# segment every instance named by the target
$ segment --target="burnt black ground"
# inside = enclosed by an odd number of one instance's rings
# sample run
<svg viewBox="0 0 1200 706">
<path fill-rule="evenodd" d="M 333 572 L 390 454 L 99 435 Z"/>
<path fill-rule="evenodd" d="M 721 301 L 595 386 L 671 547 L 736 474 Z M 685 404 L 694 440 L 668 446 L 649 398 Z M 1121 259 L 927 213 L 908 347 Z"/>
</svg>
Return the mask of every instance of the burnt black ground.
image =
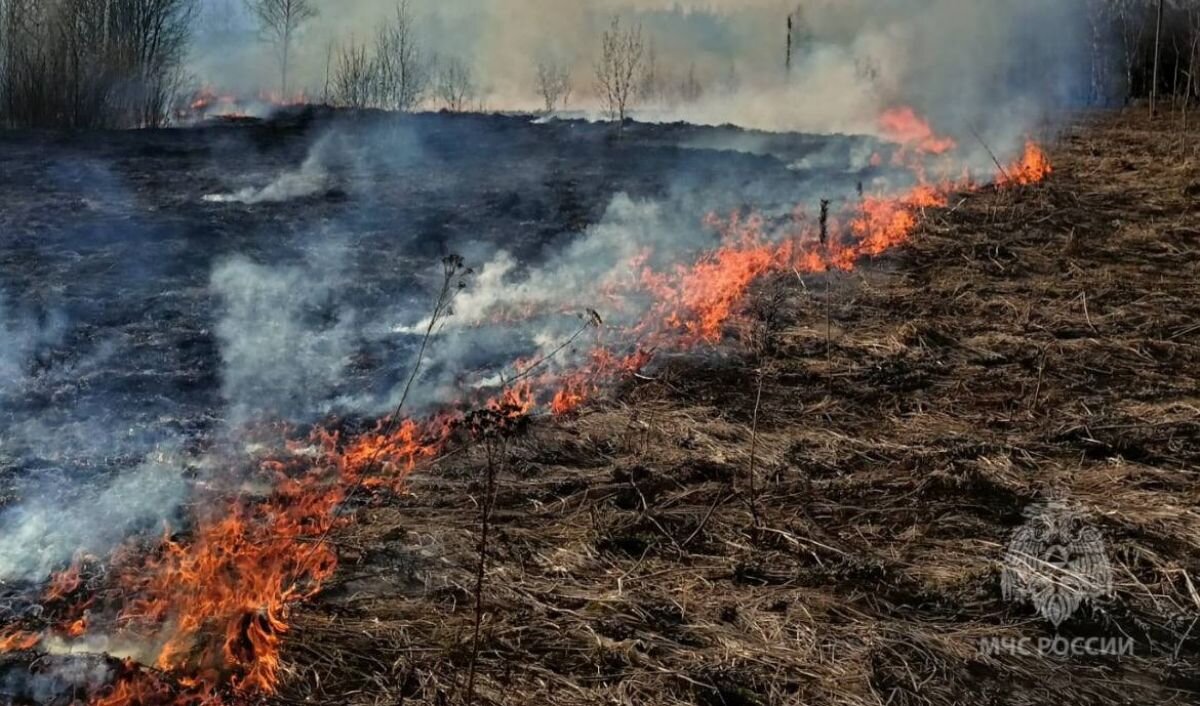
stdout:
<svg viewBox="0 0 1200 706">
<path fill-rule="evenodd" d="M 852 193 L 856 181 L 872 175 L 852 167 L 875 148 L 869 139 L 769 135 L 682 125 L 629 125 L 618 135 L 612 126 L 571 121 L 536 124 L 529 116 L 351 115 L 305 111 L 268 123 L 227 123 L 187 129 L 79 133 L 11 132 L 0 134 L 0 319 L 5 380 L 0 386 L 0 467 L 119 465 L 164 437 L 201 438 L 222 420 L 221 355 L 213 331 L 218 311 L 209 283 L 214 266 L 236 255 L 270 266 L 313 260 L 322 244 L 337 240 L 349 258 L 335 296 L 369 319 L 405 301 L 422 310 L 442 256 L 455 251 L 477 266 L 500 245 L 532 264 L 600 219 L 615 193 L 670 200 L 698 222 L 708 209 L 723 211 L 749 205 L 783 211 L 818 192 Z M 204 202 L 203 195 L 263 186 L 303 164 L 313 146 L 332 134 L 325 153 L 332 179 L 320 191 L 303 198 L 253 205 Z M 346 385 L 386 385 L 401 375 L 408 341 L 400 336 L 362 355 L 362 369 L 382 369 L 382 379 L 353 378 Z M 290 351 L 278 350 L 279 365 L 288 365 Z M 808 169 L 788 168 L 805 159 Z"/>
</svg>

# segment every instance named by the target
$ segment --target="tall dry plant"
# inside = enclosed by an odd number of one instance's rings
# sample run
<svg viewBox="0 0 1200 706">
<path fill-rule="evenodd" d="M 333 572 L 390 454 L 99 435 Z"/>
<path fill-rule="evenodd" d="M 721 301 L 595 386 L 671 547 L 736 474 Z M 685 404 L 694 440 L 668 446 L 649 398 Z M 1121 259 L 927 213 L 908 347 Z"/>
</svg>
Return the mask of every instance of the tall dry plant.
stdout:
<svg viewBox="0 0 1200 706">
<path fill-rule="evenodd" d="M 485 610 L 485 592 L 488 552 L 497 491 L 497 479 L 507 454 L 508 442 L 511 437 L 523 432 L 529 421 L 526 411 L 515 404 L 507 401 L 491 404 L 488 408 L 468 414 L 464 423 L 474 440 L 482 442 L 485 453 L 485 463 L 481 495 L 478 499 L 478 521 L 477 556 L 473 594 L 472 638 L 464 702 L 468 706 L 474 702 L 475 686 Z"/>
<path fill-rule="evenodd" d="M 452 254 L 442 258 L 443 279 L 434 302 L 431 315 L 417 350 L 407 379 L 395 408 L 380 432 L 381 438 L 388 438 L 395 434 L 404 420 L 403 411 L 416 380 L 423 366 L 433 334 L 453 311 L 453 304 L 459 292 L 466 288 L 468 278 L 474 274 L 473 270 L 465 266 L 462 257 Z M 362 489 L 376 467 L 385 445 L 379 444 L 367 460 L 356 482 L 333 510 L 334 515 L 353 500 Z M 317 552 L 328 539 L 332 528 L 332 524 L 317 539 L 310 551 L 310 557 Z"/>
<path fill-rule="evenodd" d="M 830 388 L 832 388 L 832 358 L 831 348 L 832 326 L 832 281 L 835 269 L 830 255 L 829 238 L 829 211 L 831 203 L 828 199 L 821 199 L 819 217 L 819 240 L 827 262 L 825 307 L 826 321 L 826 339 L 825 344 Z"/>
</svg>

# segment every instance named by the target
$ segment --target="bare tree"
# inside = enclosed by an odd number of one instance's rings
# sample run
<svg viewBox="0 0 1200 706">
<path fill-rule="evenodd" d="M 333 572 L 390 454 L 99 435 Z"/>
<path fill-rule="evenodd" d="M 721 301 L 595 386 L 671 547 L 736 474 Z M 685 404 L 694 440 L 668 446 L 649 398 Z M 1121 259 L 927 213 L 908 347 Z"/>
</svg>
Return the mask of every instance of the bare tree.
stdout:
<svg viewBox="0 0 1200 706">
<path fill-rule="evenodd" d="M 658 70 L 657 52 L 655 45 L 652 40 L 647 48 L 639 81 L 637 96 L 642 102 L 654 102 L 660 95 L 660 78 Z"/>
<path fill-rule="evenodd" d="M 1184 102 L 1186 106 L 1192 96 L 1200 95 L 1200 1 L 1192 0 L 1186 7 L 1188 26 L 1190 34 L 1190 47 L 1186 77 L 1188 81 L 1188 87 L 1185 91 Z"/>
<path fill-rule="evenodd" d="M 336 70 L 332 80 L 331 100 L 334 104 L 356 109 L 365 108 L 372 104 L 375 79 L 373 72 L 372 62 L 368 57 L 366 47 L 352 43 L 338 51 Z"/>
<path fill-rule="evenodd" d="M 288 77 L 291 45 L 296 33 L 304 23 L 316 16 L 317 12 L 311 0 L 246 0 L 248 8 L 254 14 L 265 37 L 276 49 L 280 63 L 282 97 L 288 96 Z"/>
<path fill-rule="evenodd" d="M 374 67 L 376 82 L 376 98 L 380 107 L 408 112 L 415 109 L 422 102 L 430 82 L 429 62 L 425 58 L 418 41 L 410 0 L 399 0 L 393 20 L 379 30 L 376 40 Z"/>
<path fill-rule="evenodd" d="M 785 72 L 790 74 L 797 54 L 812 41 L 812 30 L 806 18 L 803 5 L 798 4 L 793 11 L 787 17 L 786 23 L 787 33 L 785 55 Z"/>
<path fill-rule="evenodd" d="M 1110 0 L 1088 0 L 1087 13 L 1091 37 L 1090 41 L 1091 47 L 1090 65 L 1091 71 L 1090 99 L 1093 104 L 1101 104 L 1106 102 L 1109 96 L 1109 58 L 1110 54 L 1107 38 L 1107 33 L 1112 21 L 1112 17 Z"/>
<path fill-rule="evenodd" d="M 470 67 L 463 61 L 454 56 L 441 62 L 438 68 L 436 91 L 438 98 L 443 102 L 445 109 L 454 112 L 464 112 L 476 93 L 473 75 Z"/>
<path fill-rule="evenodd" d="M 160 126 L 168 117 L 169 108 L 182 83 L 182 71 L 193 21 L 198 8 L 196 0 L 128 0 L 112 2 L 105 4 L 107 28 L 104 35 L 122 69 L 119 73 L 136 80 L 122 82 L 122 100 L 142 126 Z"/>
<path fill-rule="evenodd" d="M 1127 100 L 1133 98 L 1134 86 L 1134 71 L 1137 66 L 1142 42 L 1148 22 L 1147 9 L 1147 0 L 1109 0 L 1111 13 L 1116 23 L 1120 40 L 1125 71 Z"/>
<path fill-rule="evenodd" d="M 595 67 L 597 88 L 609 118 L 617 120 L 623 124 L 632 100 L 636 96 L 637 81 L 642 64 L 644 48 L 641 25 L 623 28 L 619 16 L 614 16 L 609 28 L 603 33 L 601 58 Z"/>
<path fill-rule="evenodd" d="M 196 9 L 195 0 L 5 0 L 0 7 L 0 89 L 5 122 L 18 125 L 77 127 L 135 127 L 161 125 L 179 83 L 179 76 Z"/>
<path fill-rule="evenodd" d="M 1164 14 L 1164 5 L 1163 0 L 1158 0 L 1157 6 L 1154 39 L 1153 66 L 1153 74 L 1150 95 L 1150 115 L 1153 119 L 1156 115 L 1160 75 L 1162 27 Z"/>
<path fill-rule="evenodd" d="M 1200 0 L 1184 0 L 1180 4 L 1187 32 L 1186 57 L 1178 57 L 1178 63 L 1182 65 L 1177 68 L 1184 80 L 1181 101 L 1181 126 L 1185 131 L 1188 126 L 1189 108 L 1193 97 L 1200 94 L 1200 76 L 1197 75 L 1200 70 Z"/>
<path fill-rule="evenodd" d="M 448 64 L 444 73 L 434 74 L 432 61 L 426 58 L 418 42 L 416 23 L 408 0 L 400 0 L 396 5 L 394 17 L 378 29 L 371 49 L 353 42 L 339 50 L 332 79 L 331 96 L 333 103 L 353 108 L 374 107 L 387 110 L 412 111 L 420 105 L 431 88 L 438 97 L 446 100 L 449 110 L 463 110 L 474 93 L 474 82 L 470 70 L 460 62 Z"/>
<path fill-rule="evenodd" d="M 570 70 L 565 63 L 560 63 L 547 59 L 539 62 L 537 66 L 537 76 L 538 90 L 543 100 L 546 114 L 553 113 L 560 105 L 564 107 L 568 101 L 572 91 Z"/>
<path fill-rule="evenodd" d="M 703 87 L 697 78 L 696 67 L 693 62 L 689 67 L 688 73 L 686 74 L 679 87 L 679 96 L 681 101 L 685 103 L 693 103 L 699 100 L 703 94 Z"/>
</svg>

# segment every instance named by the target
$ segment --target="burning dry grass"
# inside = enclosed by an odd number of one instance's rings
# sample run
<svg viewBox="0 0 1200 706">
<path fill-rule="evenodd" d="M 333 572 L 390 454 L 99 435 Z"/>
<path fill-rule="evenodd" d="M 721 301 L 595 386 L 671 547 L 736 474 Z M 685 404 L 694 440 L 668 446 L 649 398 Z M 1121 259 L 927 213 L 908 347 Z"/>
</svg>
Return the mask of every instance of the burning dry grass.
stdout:
<svg viewBox="0 0 1200 706">
<path fill-rule="evenodd" d="M 635 332 L 640 340 L 667 341 L 649 375 L 644 351 L 601 348 L 565 380 L 536 360 L 480 412 L 417 421 L 394 419 L 378 431 L 345 435 L 322 429 L 257 469 L 257 489 L 236 469 L 183 532 L 113 561 L 98 576 L 86 562 L 56 577 L 41 614 L 3 636 L 9 650 L 94 634 L 142 637 L 140 658 L 179 677 L 177 688 L 130 664 L 116 669 L 93 703 L 215 704 L 232 695 L 353 704 L 393 700 L 578 703 L 951 703 L 1009 691 L 1014 702 L 1039 702 L 1065 687 L 1082 703 L 1119 700 L 1129 692 L 1156 699 L 1195 687 L 1196 638 L 1187 619 L 1200 607 L 1193 581 L 1200 538 L 1189 469 L 1195 424 L 1189 248 L 1177 246 L 1163 259 L 1147 235 L 1186 210 L 1186 188 L 1170 198 L 1113 200 L 1104 171 L 1087 174 L 1088 156 L 1076 146 L 1065 153 L 1066 173 L 1042 187 L 1049 163 L 1035 146 L 1003 175 L 1004 186 L 948 199 L 948 189 L 923 185 L 901 200 L 867 197 L 832 219 L 823 206 L 819 233 L 798 214 L 784 238 L 758 216 L 715 221 L 724 243 L 692 267 L 657 273 L 635 263 L 636 283 L 658 302 Z M 980 656 L 978 638 L 1046 632 L 1024 609 L 1000 602 L 996 568 L 1007 536 L 1032 501 L 1062 495 L 1094 511 L 1113 544 L 1118 597 L 1066 627 L 1077 634 L 1129 634 L 1143 648 L 1130 663 L 1054 663 Z M 910 237 L 922 212 L 925 225 L 891 270 L 868 265 L 809 288 L 807 280 L 886 252 Z M 541 404 L 572 417 L 517 433 L 511 426 Z M 746 341 L 741 353 L 694 353 L 733 334 Z M 579 406 L 620 379 L 621 388 L 610 400 Z M 916 151 L 934 151 L 920 130 L 911 130 Z M 604 322 L 590 311 L 577 335 Z"/>
<path fill-rule="evenodd" d="M 916 238 L 886 263 L 838 276 L 830 292 L 787 273 L 755 284 L 759 322 L 770 334 L 756 361 L 733 355 L 667 360 L 653 375 L 634 377 L 609 401 L 586 406 L 569 419 L 539 424 L 507 445 L 492 518 L 476 696 L 485 703 L 876 704 L 1193 702 L 1200 687 L 1200 529 L 1198 464 L 1196 233 L 1185 224 L 1194 214 L 1195 162 L 1171 167 L 1164 154 L 1179 149 L 1166 134 L 1142 126 L 1110 121 L 1072 131 L 1055 157 L 1056 175 L 1040 187 L 959 195 L 945 208 L 929 209 Z M 335 534 L 341 564 L 318 603 L 295 609 L 283 645 L 283 702 L 454 704 L 463 698 L 471 655 L 477 516 L 486 465 L 484 448 L 472 446 L 416 476 L 408 494 L 359 506 L 355 525 Z M 1026 505 L 1063 496 L 1087 508 L 1105 536 L 1115 575 L 1115 598 L 1065 623 L 1063 635 L 1127 635 L 1136 641 L 1132 659 L 988 657 L 977 651 L 980 638 L 1053 635 L 1030 609 L 1001 601 L 999 562 Z M 751 427 L 757 410 L 755 497 L 750 497 Z M 833 312 L 829 343 L 825 328 L 826 295 Z"/>
</svg>

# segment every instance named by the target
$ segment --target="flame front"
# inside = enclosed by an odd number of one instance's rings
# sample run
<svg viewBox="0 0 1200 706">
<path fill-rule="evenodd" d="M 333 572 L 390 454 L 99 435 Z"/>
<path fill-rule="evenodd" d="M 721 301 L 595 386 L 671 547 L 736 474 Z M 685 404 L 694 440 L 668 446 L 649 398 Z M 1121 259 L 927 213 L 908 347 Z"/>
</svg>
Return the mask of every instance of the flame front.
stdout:
<svg viewBox="0 0 1200 706">
<path fill-rule="evenodd" d="M 879 119 L 879 129 L 883 136 L 888 140 L 925 154 L 940 155 L 954 150 L 958 145 L 954 139 L 937 135 L 928 121 L 916 113 L 912 107 L 901 106 L 883 111 Z"/>
<path fill-rule="evenodd" d="M 1004 185 L 1011 185 L 1026 186 L 1041 182 L 1051 174 L 1053 170 L 1050 160 L 1043 150 L 1034 141 L 1027 141 L 1022 159 L 1017 164 L 1013 165 L 997 176 L 997 183 Z"/>
<path fill-rule="evenodd" d="M 98 624 L 84 616 L 96 597 L 73 598 L 84 590 L 79 562 L 53 578 L 46 590 L 46 601 L 75 602 L 58 634 L 83 640 L 93 629 L 148 646 L 153 666 L 177 678 L 180 688 L 167 690 L 146 672 L 131 668 L 90 702 L 96 706 L 209 705 L 222 703 L 222 693 L 236 697 L 275 693 L 280 682 L 280 647 L 291 606 L 316 594 L 337 568 L 337 554 L 325 538 L 347 520 L 340 512 L 348 496 L 361 489 L 400 492 L 410 474 L 442 453 L 463 420 L 462 413 L 451 411 L 423 420 L 405 419 L 382 422 L 370 431 L 345 437 L 340 430 L 320 428 L 287 445 L 288 451 L 255 466 L 252 487 L 238 469 L 229 469 L 227 482 L 198 493 L 186 532 L 166 532 L 150 550 L 131 546 L 111 557 L 112 592 L 125 597 L 113 624 Z M 711 216 L 707 223 L 720 234 L 720 244 L 691 265 L 655 270 L 645 254 L 625 266 L 637 276 L 621 279 L 621 288 L 656 302 L 634 326 L 615 332 L 595 317 L 598 341 L 578 365 L 559 368 L 517 363 L 518 378 L 483 407 L 500 416 L 522 417 L 544 407 L 554 414 L 570 414 L 612 382 L 644 368 L 655 350 L 679 350 L 721 341 L 755 281 L 772 272 L 814 273 L 853 268 L 862 258 L 880 255 L 911 237 L 922 209 L 945 205 L 951 192 L 972 187 L 965 178 L 929 184 L 918 170 L 919 184 L 901 195 L 864 194 L 847 202 L 824 224 L 831 237 L 823 238 L 820 227 L 799 210 L 784 226 L 769 227 L 767 219 L 757 215 Z M 903 146 L 939 156 L 955 148 L 953 140 L 937 137 L 927 123 L 908 108 L 885 113 L 880 125 Z M 1007 169 L 1001 185 L 1023 185 L 1038 182 L 1052 171 L 1045 152 L 1030 142 L 1021 161 Z M 43 641 L 43 634 L 12 629 L 0 637 L 0 651 L 31 649 Z"/>
</svg>

